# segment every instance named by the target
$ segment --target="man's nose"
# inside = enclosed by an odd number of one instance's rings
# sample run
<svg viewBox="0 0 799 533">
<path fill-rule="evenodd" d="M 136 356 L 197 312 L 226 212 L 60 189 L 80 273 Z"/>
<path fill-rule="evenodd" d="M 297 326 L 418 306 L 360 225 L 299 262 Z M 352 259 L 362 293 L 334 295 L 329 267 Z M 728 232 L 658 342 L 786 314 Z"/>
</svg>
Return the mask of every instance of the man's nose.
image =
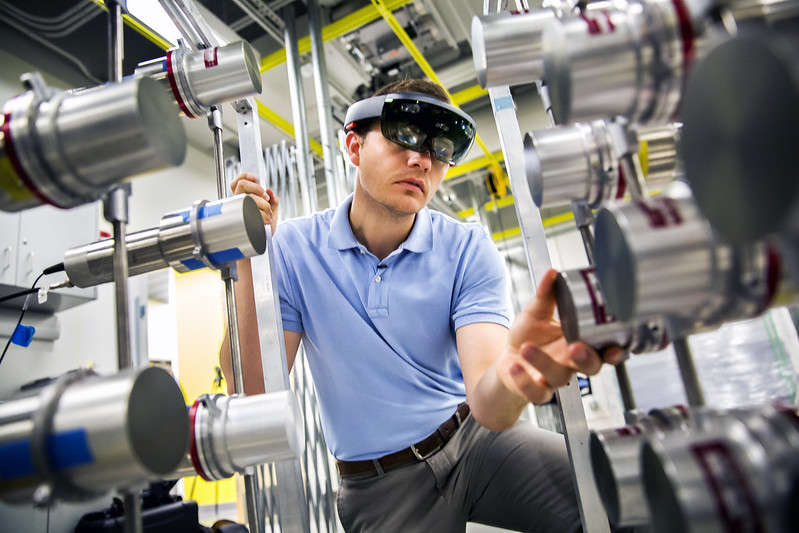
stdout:
<svg viewBox="0 0 799 533">
<path fill-rule="evenodd" d="M 432 150 L 427 150 L 420 152 L 410 150 L 409 164 L 413 166 L 418 166 L 424 170 L 430 170 L 432 167 Z"/>
</svg>

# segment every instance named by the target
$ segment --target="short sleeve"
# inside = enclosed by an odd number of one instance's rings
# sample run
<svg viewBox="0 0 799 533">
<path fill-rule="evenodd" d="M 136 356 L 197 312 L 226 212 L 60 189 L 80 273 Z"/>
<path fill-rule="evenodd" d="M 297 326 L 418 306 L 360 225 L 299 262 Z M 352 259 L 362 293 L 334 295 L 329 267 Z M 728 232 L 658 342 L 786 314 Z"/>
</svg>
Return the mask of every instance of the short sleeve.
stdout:
<svg viewBox="0 0 799 533">
<path fill-rule="evenodd" d="M 482 228 L 478 227 L 471 230 L 471 237 L 463 250 L 459 265 L 459 270 L 453 295 L 452 312 L 452 322 L 454 329 L 477 322 L 489 322 L 507 326 L 511 325 L 506 290 L 507 276 L 504 264 L 500 255 L 494 244 Z"/>
<path fill-rule="evenodd" d="M 296 296 L 298 292 L 295 288 L 297 281 L 290 264 L 290 260 L 285 254 L 281 245 L 281 240 L 278 236 L 278 231 L 272 241 L 274 254 L 275 269 L 277 280 L 276 286 L 278 291 L 281 313 L 283 329 L 296 332 L 303 332 L 303 328 L 302 317 L 299 306 L 296 301 Z"/>
</svg>

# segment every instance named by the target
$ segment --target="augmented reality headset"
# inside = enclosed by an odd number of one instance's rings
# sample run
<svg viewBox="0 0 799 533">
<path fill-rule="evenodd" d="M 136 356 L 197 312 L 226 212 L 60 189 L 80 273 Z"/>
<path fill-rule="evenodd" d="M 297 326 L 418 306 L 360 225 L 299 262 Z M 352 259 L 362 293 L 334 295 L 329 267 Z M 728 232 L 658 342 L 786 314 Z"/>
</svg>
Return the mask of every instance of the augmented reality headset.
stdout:
<svg viewBox="0 0 799 533">
<path fill-rule="evenodd" d="M 467 154 L 473 143 L 476 129 L 474 121 L 466 114 L 457 108 L 429 95 L 413 92 L 403 92 L 371 97 L 357 102 L 350 106 L 345 117 L 345 129 L 349 131 L 365 121 L 380 119 L 382 133 L 386 138 L 403 147 L 418 152 L 430 152 L 435 159 L 453 165 L 459 163 Z"/>
</svg>

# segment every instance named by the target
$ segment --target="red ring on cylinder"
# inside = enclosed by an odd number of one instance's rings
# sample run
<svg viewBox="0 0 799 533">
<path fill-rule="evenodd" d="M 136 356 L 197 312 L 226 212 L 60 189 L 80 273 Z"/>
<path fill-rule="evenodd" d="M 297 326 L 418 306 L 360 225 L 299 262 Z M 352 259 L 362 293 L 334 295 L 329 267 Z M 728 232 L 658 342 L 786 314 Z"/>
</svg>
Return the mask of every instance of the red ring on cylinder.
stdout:
<svg viewBox="0 0 799 533">
<path fill-rule="evenodd" d="M 678 19 L 679 27 L 682 40 L 683 64 L 686 72 L 695 58 L 694 44 L 695 36 L 689 10 L 683 0 L 672 0 Z"/>
<path fill-rule="evenodd" d="M 210 476 L 209 477 L 203 468 L 197 452 L 195 433 L 195 423 L 198 407 L 202 403 L 202 398 L 196 400 L 189 410 L 190 441 L 189 448 L 191 462 L 195 470 L 200 477 L 206 481 L 214 481 Z"/>
<path fill-rule="evenodd" d="M 617 192 L 615 198 L 617 200 L 622 199 L 626 191 L 626 181 L 621 163 L 618 166 L 618 181 Z"/>
<path fill-rule="evenodd" d="M 61 208 L 66 208 L 52 201 L 41 193 L 29 176 L 22 165 L 19 159 L 15 148 L 10 129 L 11 114 L 5 112 L 2 124 L 0 126 L 3 136 L 7 154 L 10 162 L 17 175 L 22 181 L 31 193 L 45 204 L 49 204 Z"/>
<path fill-rule="evenodd" d="M 778 286 L 782 275 L 781 268 L 782 264 L 781 257 L 777 248 L 769 243 L 766 246 L 767 261 L 766 270 L 766 297 L 753 316 L 759 316 L 768 309 L 771 305 L 777 292 Z"/>
<path fill-rule="evenodd" d="M 166 54 L 166 61 L 167 77 L 174 96 L 180 108 L 187 117 L 192 118 L 196 118 L 196 116 L 191 113 L 180 94 L 175 77 L 172 57 L 173 57 L 174 50 L 169 50 Z"/>
<path fill-rule="evenodd" d="M 682 44 L 683 66 L 682 93 L 684 93 L 686 83 L 687 83 L 688 72 L 692 65 L 695 59 L 695 46 L 694 48 L 695 35 L 689 11 L 683 0 L 672 0 L 673 5 L 677 16 Z M 679 103 L 674 111 L 674 118 L 679 114 Z"/>
</svg>

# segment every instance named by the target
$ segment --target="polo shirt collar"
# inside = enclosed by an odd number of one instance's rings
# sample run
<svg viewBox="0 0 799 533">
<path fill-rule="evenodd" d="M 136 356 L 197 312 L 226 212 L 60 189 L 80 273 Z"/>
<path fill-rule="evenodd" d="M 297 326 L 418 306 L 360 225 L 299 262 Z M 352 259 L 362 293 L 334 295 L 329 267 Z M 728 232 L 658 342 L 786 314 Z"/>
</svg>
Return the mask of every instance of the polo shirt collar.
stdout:
<svg viewBox="0 0 799 533">
<path fill-rule="evenodd" d="M 349 210 L 354 196 L 351 194 L 335 211 L 331 222 L 328 240 L 328 246 L 335 249 L 342 250 L 360 247 L 360 244 L 354 236 L 349 220 Z M 399 248 L 419 253 L 431 250 L 433 244 L 432 219 L 428 208 L 424 207 L 417 215 L 410 233 L 405 242 Z"/>
</svg>

